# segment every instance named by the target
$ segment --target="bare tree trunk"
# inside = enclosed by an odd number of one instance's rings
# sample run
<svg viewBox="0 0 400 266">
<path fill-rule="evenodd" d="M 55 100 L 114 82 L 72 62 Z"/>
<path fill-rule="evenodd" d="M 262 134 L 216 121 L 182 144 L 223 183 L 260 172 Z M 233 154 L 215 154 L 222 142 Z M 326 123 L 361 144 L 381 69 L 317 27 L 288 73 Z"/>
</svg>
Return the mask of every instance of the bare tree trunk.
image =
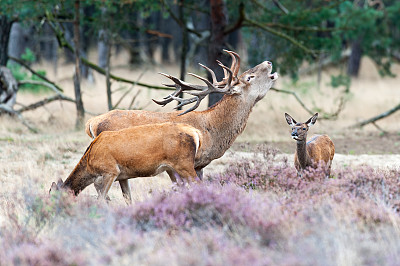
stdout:
<svg viewBox="0 0 400 266">
<path fill-rule="evenodd" d="M 22 54 L 23 54 L 26 47 L 25 46 L 24 38 L 23 29 L 20 23 L 16 22 L 15 24 L 14 22 L 11 28 L 8 46 L 8 55 L 12 57 L 20 58 Z"/>
<path fill-rule="evenodd" d="M 202 37 L 198 38 L 194 35 L 191 36 L 193 41 L 191 44 L 191 50 L 196 49 L 193 53 L 188 53 L 193 56 L 193 62 L 190 63 L 197 67 L 198 67 L 198 63 L 206 64 L 209 62 L 205 62 L 208 56 L 208 47 L 210 39 L 209 32 L 207 37 L 207 32 L 210 28 L 211 21 L 210 20 L 210 14 L 208 13 L 197 12 L 193 12 L 192 17 L 194 27 L 198 32 L 202 32 Z M 203 0 L 200 6 L 210 6 L 210 0 Z"/>
<path fill-rule="evenodd" d="M 80 83 L 80 55 L 80 45 L 79 41 L 80 31 L 80 0 L 75 0 L 75 10 L 74 33 L 75 55 L 75 67 L 74 82 L 75 94 L 77 114 L 76 125 L 76 129 L 82 129 L 84 122 L 84 110 L 81 92 Z"/>
<path fill-rule="evenodd" d="M 8 46 L 11 28 L 13 21 L 9 20 L 6 16 L 0 16 L 0 66 L 6 66 L 8 59 Z"/>
<path fill-rule="evenodd" d="M 359 74 L 360 65 L 361 61 L 362 53 L 361 40 L 362 42 L 361 38 L 356 40 L 352 43 L 351 50 L 351 54 L 348 61 L 348 67 L 347 71 L 348 75 L 352 76 L 353 77 L 357 77 Z"/>
<path fill-rule="evenodd" d="M 18 84 L 11 72 L 7 67 L 1 66 L 0 67 L 0 105 L 6 105 L 8 108 L 13 110 L 13 106 L 14 106 L 16 100 L 16 96 L 18 89 Z"/>
<path fill-rule="evenodd" d="M 223 72 L 217 64 L 215 60 L 220 60 L 222 57 L 222 51 L 225 41 L 224 31 L 227 21 L 226 10 L 225 5 L 223 0 L 210 0 L 211 16 L 211 38 L 209 47 L 208 58 L 208 63 L 211 69 L 216 73 L 217 79 L 221 80 L 223 77 Z M 210 94 L 208 106 L 211 106 L 218 102 L 222 98 L 221 94 L 212 93 L 214 94 Z"/>
<path fill-rule="evenodd" d="M 107 56 L 109 47 L 108 42 L 110 40 L 106 39 L 108 38 L 107 30 L 106 29 L 102 29 L 99 31 L 98 50 L 98 65 L 102 68 L 106 68 L 107 64 Z"/>
<path fill-rule="evenodd" d="M 186 26 L 186 20 L 184 12 L 184 0 L 180 0 L 179 3 L 179 16 L 180 20 L 182 23 L 182 42 L 180 69 L 180 79 L 183 80 L 185 79 L 186 68 L 186 64 L 188 48 L 188 34 Z M 183 98 L 183 93 L 182 91 L 179 95 L 180 98 Z M 179 107 L 178 110 L 182 110 L 182 107 Z"/>
<path fill-rule="evenodd" d="M 169 54 L 171 42 L 171 38 L 161 38 L 160 42 L 161 46 L 161 57 L 162 63 L 170 63 L 171 61 L 170 52 Z M 162 19 L 160 26 L 162 32 L 168 34 L 172 34 L 172 29 L 176 26 L 176 22 L 174 21 L 173 21 L 170 17 L 166 19 Z"/>
<path fill-rule="evenodd" d="M 111 84 L 110 77 L 110 67 L 111 49 L 111 45 L 109 37 L 107 37 L 108 42 L 107 40 L 106 45 L 107 45 L 106 64 L 106 69 L 105 67 L 106 75 L 106 82 L 107 96 L 108 110 L 112 110 L 113 109 L 112 100 Z"/>
</svg>

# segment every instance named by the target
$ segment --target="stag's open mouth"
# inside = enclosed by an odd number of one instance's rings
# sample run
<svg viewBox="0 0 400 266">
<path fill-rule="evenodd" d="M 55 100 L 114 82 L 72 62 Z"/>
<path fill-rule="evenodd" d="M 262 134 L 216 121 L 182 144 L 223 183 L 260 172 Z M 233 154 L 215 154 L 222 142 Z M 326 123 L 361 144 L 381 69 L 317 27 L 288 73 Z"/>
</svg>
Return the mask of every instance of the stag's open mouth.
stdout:
<svg viewBox="0 0 400 266">
<path fill-rule="evenodd" d="M 297 141 L 297 140 L 301 140 L 296 136 L 292 136 L 293 139 Z"/>
<path fill-rule="evenodd" d="M 278 75 L 275 71 L 275 73 L 269 75 L 269 77 L 271 80 L 275 80 L 278 79 Z"/>
</svg>

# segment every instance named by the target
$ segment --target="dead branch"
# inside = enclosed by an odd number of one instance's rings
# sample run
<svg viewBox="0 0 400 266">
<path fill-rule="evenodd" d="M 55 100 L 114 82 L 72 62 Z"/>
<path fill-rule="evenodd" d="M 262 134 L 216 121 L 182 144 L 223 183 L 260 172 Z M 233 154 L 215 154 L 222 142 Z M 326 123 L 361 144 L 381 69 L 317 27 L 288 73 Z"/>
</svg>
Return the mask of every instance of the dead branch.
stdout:
<svg viewBox="0 0 400 266">
<path fill-rule="evenodd" d="M 19 113 L 21 113 L 27 111 L 33 110 L 37 108 L 45 105 L 49 103 L 57 100 L 61 100 L 68 101 L 73 103 L 77 103 L 72 99 L 68 97 L 59 94 L 51 97 L 46 98 L 42 100 L 27 106 L 25 106 L 16 111 Z"/>
<path fill-rule="evenodd" d="M 294 96 L 297 101 L 303 108 L 305 110 L 310 114 L 312 115 L 315 113 L 309 109 L 309 107 L 308 109 L 304 103 L 297 94 L 297 93 L 292 91 L 280 89 L 272 88 L 270 90 L 277 92 L 286 94 L 290 94 Z"/>
<path fill-rule="evenodd" d="M 389 110 L 382 113 L 376 116 L 366 120 L 362 121 L 351 126 L 351 128 L 362 127 L 366 125 L 371 123 L 375 123 L 377 121 L 387 117 L 391 115 L 397 111 L 400 110 L 400 104 L 399 104 L 393 108 L 389 109 Z"/>
<path fill-rule="evenodd" d="M 28 65 L 23 61 L 17 58 L 10 56 L 9 57 L 9 58 L 21 65 L 23 66 L 32 73 L 45 81 L 53 85 L 59 92 L 63 92 L 63 89 L 58 86 L 58 85 L 48 79 L 44 76 L 34 70 Z"/>
<path fill-rule="evenodd" d="M 270 27 L 248 18 L 245 18 L 244 24 L 247 26 L 251 26 L 259 28 L 268 32 L 283 39 L 285 39 L 298 47 L 309 54 L 314 58 L 317 58 L 315 52 L 311 50 L 298 41 L 283 32 L 278 31 Z"/>
<path fill-rule="evenodd" d="M 285 14 L 288 15 L 286 14 L 290 14 L 289 13 L 288 9 L 279 2 L 279 0 L 273 0 L 274 4 Z"/>
<path fill-rule="evenodd" d="M 337 118 L 340 113 L 344 108 L 346 100 L 345 101 L 345 96 L 341 96 L 339 104 L 338 107 L 336 111 L 332 113 L 327 113 L 323 112 L 320 116 L 319 120 L 333 120 Z M 296 100 L 303 108 L 305 110 L 311 115 L 312 115 L 316 112 L 314 112 L 305 105 L 305 104 L 300 98 L 297 94 L 296 92 L 281 89 L 271 88 L 270 90 L 281 93 L 288 94 L 292 95 Z"/>
<path fill-rule="evenodd" d="M 47 87 L 53 90 L 56 94 L 61 95 L 63 95 L 60 91 L 55 85 L 55 84 L 51 82 L 52 83 L 42 81 L 30 80 L 20 80 L 22 81 L 18 81 L 18 85 L 30 84 L 34 85 L 38 85 Z"/>
<path fill-rule="evenodd" d="M 113 109 L 117 108 L 118 106 L 121 102 L 126 96 L 127 95 L 131 92 L 135 85 L 136 84 L 133 84 L 130 89 L 127 90 L 120 98 L 117 102 L 112 108 Z M 137 80 L 138 83 L 139 81 L 143 76 L 147 70 L 147 69 L 141 73 Z M 137 94 L 135 95 L 133 101 L 136 98 Z M 133 104 L 132 102 L 131 104 Z"/>
<path fill-rule="evenodd" d="M 55 34 L 57 39 L 60 46 L 60 47 L 65 48 L 71 51 L 71 52 L 75 52 L 75 50 L 72 46 L 72 45 L 68 43 L 64 36 L 64 32 L 51 22 L 51 19 L 50 21 L 49 17 L 47 21 L 51 28 Z M 136 84 L 136 85 L 152 89 L 167 90 L 173 90 L 173 89 L 166 87 L 156 86 L 143 83 L 139 83 L 131 80 L 116 76 L 116 75 L 110 73 L 110 78 L 117 81 L 132 84 Z M 106 73 L 105 69 L 104 69 L 97 65 L 91 62 L 87 59 L 81 56 L 80 57 L 82 63 L 86 65 L 92 69 L 103 75 L 107 74 Z"/>
<path fill-rule="evenodd" d="M 38 133 L 39 131 L 34 127 L 30 125 L 29 124 L 22 116 L 19 112 L 14 110 L 8 106 L 4 104 L 0 104 L 0 110 L 12 116 L 14 116 L 18 118 L 24 126 L 26 126 L 29 130 L 30 131 L 34 133 Z"/>
</svg>

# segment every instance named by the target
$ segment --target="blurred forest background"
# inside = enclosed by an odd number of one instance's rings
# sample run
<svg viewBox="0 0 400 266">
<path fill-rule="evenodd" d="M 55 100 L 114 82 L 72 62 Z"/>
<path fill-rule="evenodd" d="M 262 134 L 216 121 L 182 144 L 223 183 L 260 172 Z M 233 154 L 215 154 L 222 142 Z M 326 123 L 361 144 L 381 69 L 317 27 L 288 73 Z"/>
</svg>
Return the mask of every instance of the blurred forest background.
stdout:
<svg viewBox="0 0 400 266">
<path fill-rule="evenodd" d="M 30 130 L 35 132 L 40 130 L 28 113 L 57 101 L 72 102 L 76 110 L 75 127 L 81 128 L 85 121 L 85 114 L 93 115 L 117 108 L 148 108 L 148 104 L 137 104 L 139 93 L 158 98 L 168 95 L 161 83 L 166 81 L 156 75 L 161 66 L 162 72 L 171 73 L 185 81 L 188 70 L 206 75 L 197 64 L 202 63 L 214 70 L 218 78 L 222 78 L 223 73 L 215 60 L 220 60 L 226 65 L 230 64 L 228 55 L 222 49 L 238 51 L 242 58 L 242 71 L 247 69 L 265 60 L 270 60 L 281 77 L 273 91 L 284 94 L 281 106 L 295 105 L 298 114 L 304 119 L 315 112 L 320 112 L 320 120 L 336 120 L 345 110 L 358 114 L 347 126 L 361 127 L 371 124 L 384 132 L 387 128 L 381 128 L 376 122 L 400 110 L 398 79 L 392 79 L 400 72 L 397 65 L 400 60 L 400 2 L 395 0 L 310 0 L 304 1 L 282 0 L 254 0 L 244 1 L 202 0 L 198 1 L 184 0 L 121 0 L 54 1 L 50 0 L 29 1 L 0 0 L 0 114 L 7 114 L 22 122 Z M 356 85 L 360 88 L 359 94 L 352 91 L 353 82 L 360 74 L 362 58 L 367 58 L 365 76 L 372 78 Z M 385 107 L 377 109 L 360 98 L 362 94 Z M 385 79 L 385 93 L 371 81 Z M 208 107 L 219 100 L 220 95 L 210 95 Z M 33 98 L 25 95 L 17 96 L 25 91 L 37 92 Z M 70 110 L 64 110 L 63 116 L 72 117 Z M 348 102 L 355 98 L 359 99 L 358 105 Z M 364 84 L 372 86 L 370 95 Z M 103 95 L 105 99 L 96 100 L 98 95 Z M 274 99 L 270 91 L 266 98 Z"/>
</svg>

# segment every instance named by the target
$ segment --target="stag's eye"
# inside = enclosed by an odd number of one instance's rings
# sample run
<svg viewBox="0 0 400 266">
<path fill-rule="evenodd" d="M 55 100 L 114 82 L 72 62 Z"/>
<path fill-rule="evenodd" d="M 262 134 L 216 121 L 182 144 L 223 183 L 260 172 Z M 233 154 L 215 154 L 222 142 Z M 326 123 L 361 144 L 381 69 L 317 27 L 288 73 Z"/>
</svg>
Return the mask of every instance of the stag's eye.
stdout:
<svg viewBox="0 0 400 266">
<path fill-rule="evenodd" d="M 251 76 L 248 76 L 246 80 L 249 81 L 256 76 L 252 75 L 249 75 Z"/>
<path fill-rule="evenodd" d="M 306 130 L 306 128 L 303 128 L 303 130 Z"/>
</svg>

